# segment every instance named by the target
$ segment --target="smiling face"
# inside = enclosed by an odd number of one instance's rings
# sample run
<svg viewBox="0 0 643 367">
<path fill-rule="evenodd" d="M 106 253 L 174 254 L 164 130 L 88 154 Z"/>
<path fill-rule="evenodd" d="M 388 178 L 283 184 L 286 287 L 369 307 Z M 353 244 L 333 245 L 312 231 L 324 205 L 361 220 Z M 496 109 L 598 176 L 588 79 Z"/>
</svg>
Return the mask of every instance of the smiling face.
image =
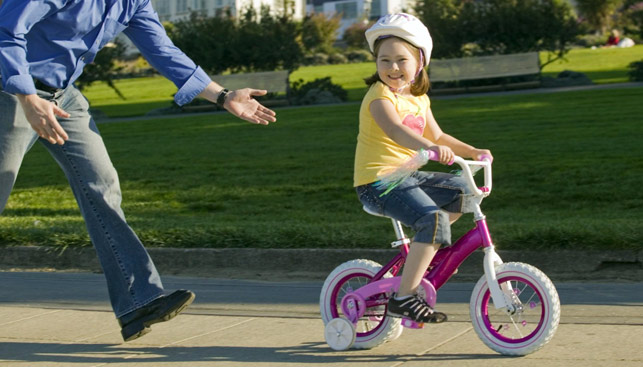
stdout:
<svg viewBox="0 0 643 367">
<path fill-rule="evenodd" d="M 395 37 L 391 37 L 383 40 L 377 46 L 376 52 L 377 56 L 376 62 L 377 72 L 381 80 L 390 87 L 395 89 L 403 93 L 409 93 L 410 83 L 414 80 L 419 68 L 419 62 L 417 53 L 407 42 Z"/>
</svg>

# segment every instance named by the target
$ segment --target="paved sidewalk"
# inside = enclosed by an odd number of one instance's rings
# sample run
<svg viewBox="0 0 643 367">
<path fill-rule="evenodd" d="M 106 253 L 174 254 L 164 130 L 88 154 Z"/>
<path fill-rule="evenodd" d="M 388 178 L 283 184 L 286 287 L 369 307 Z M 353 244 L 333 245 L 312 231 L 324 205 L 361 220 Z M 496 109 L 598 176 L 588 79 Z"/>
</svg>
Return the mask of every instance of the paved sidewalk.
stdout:
<svg viewBox="0 0 643 367">
<path fill-rule="evenodd" d="M 122 343 L 117 323 L 109 307 L 104 279 L 102 274 L 49 272 L 0 272 L 0 366 L 58 367 L 93 366 L 259 366 L 369 366 L 514 366 L 517 362 L 522 366 L 643 366 L 643 282 L 615 283 L 556 283 L 563 304 L 561 324 L 554 339 L 540 351 L 518 359 L 499 355 L 485 347 L 472 330 L 468 314 L 468 299 L 474 283 L 449 283 L 439 293 L 440 308 L 449 314 L 450 322 L 417 330 L 406 330 L 398 340 L 370 350 L 331 351 L 323 341 L 323 326 L 318 314 L 318 297 L 322 281 L 278 282 L 166 276 L 164 282 L 167 289 L 190 288 L 198 295 L 195 303 L 174 320 L 153 326 L 153 332 L 133 342 Z"/>
</svg>

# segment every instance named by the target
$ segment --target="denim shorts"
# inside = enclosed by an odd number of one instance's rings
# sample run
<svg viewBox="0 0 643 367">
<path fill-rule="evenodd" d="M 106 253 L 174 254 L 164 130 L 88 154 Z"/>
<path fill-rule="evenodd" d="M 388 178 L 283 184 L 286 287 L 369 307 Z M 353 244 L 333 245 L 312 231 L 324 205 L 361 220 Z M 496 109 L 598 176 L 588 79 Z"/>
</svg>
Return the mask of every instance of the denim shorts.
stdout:
<svg viewBox="0 0 643 367">
<path fill-rule="evenodd" d="M 448 213 L 462 213 L 462 196 L 470 191 L 463 177 L 445 173 L 417 171 L 385 195 L 380 196 L 386 189 L 376 187 L 374 183 L 358 186 L 356 189 L 360 202 L 371 211 L 397 220 L 415 231 L 414 241 L 424 243 L 435 243 L 445 245 L 451 245 L 451 233 Z"/>
</svg>

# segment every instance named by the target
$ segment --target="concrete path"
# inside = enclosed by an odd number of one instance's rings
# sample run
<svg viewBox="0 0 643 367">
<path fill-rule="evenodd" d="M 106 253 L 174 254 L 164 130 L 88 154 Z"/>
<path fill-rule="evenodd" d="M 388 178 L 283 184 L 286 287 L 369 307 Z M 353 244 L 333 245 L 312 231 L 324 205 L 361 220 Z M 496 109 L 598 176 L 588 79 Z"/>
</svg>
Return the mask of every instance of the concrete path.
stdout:
<svg viewBox="0 0 643 367">
<path fill-rule="evenodd" d="M 258 366 L 349 366 L 386 367 L 453 366 L 566 366 L 643 366 L 643 282 L 600 283 L 584 282 L 557 282 L 562 305 L 561 324 L 554 339 L 541 350 L 525 357 L 513 358 L 499 355 L 484 346 L 472 329 L 468 314 L 468 300 L 474 283 L 449 282 L 439 293 L 440 310 L 449 313 L 450 321 L 444 324 L 428 326 L 423 330 L 406 330 L 399 339 L 370 350 L 331 351 L 323 340 L 323 326 L 318 313 L 318 297 L 322 281 L 281 282 L 166 276 L 164 282 L 166 289 L 189 288 L 197 294 L 196 302 L 175 320 L 153 326 L 153 332 L 133 342 L 122 343 L 117 323 L 109 307 L 104 279 L 101 274 L 48 272 L 0 272 L 0 367 L 113 366 Z"/>
</svg>

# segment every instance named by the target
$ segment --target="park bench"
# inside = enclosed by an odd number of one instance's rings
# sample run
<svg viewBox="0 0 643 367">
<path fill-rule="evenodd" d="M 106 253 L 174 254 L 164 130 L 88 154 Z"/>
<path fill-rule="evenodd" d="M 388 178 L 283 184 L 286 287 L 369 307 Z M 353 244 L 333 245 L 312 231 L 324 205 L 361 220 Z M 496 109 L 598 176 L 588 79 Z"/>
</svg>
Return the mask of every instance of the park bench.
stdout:
<svg viewBox="0 0 643 367">
<path fill-rule="evenodd" d="M 211 79 L 229 90 L 234 90 L 243 88 L 264 89 L 273 94 L 285 94 L 287 98 L 278 98 L 265 99 L 260 102 L 267 106 L 286 105 L 290 102 L 287 100 L 289 85 L 289 71 L 283 70 L 281 71 L 274 71 L 247 73 L 230 74 L 220 75 L 210 75 Z M 209 103 L 205 104 L 184 106 L 183 110 L 187 112 L 201 112 L 216 109 L 216 105 Z"/>
<path fill-rule="evenodd" d="M 477 92 L 499 90 L 531 88 L 540 87 L 540 62 L 538 52 L 502 55 L 471 57 L 451 59 L 436 59 L 431 61 L 429 69 L 430 80 L 432 84 L 432 94 L 439 94 L 469 92 Z M 480 85 L 467 81 L 480 81 L 486 81 Z M 531 78 L 516 78 L 527 76 Z"/>
</svg>

